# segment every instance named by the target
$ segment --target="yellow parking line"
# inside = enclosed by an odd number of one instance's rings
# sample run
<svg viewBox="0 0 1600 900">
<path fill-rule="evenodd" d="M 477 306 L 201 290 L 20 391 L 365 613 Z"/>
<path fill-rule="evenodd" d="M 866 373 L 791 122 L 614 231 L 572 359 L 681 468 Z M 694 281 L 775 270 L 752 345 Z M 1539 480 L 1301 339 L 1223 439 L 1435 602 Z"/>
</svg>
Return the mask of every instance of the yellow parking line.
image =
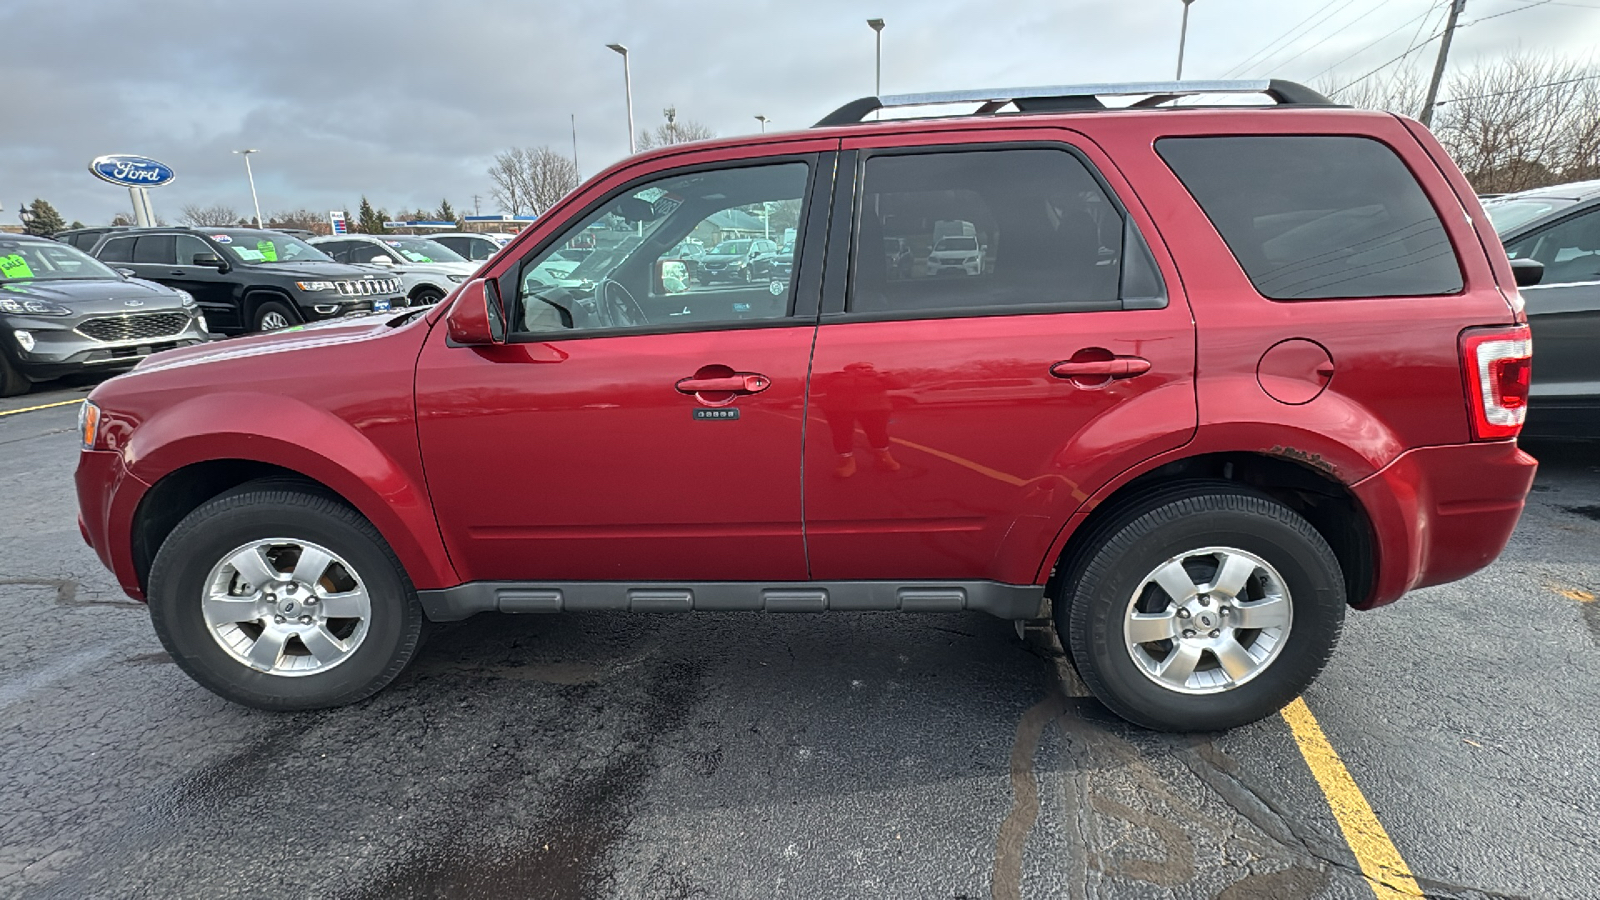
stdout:
<svg viewBox="0 0 1600 900">
<path fill-rule="evenodd" d="M 1291 728 L 1303 757 L 1319 785 L 1369 885 L 1379 900 L 1424 896 L 1405 862 L 1303 699 L 1297 698 L 1281 711 L 1281 715 Z"/>
<path fill-rule="evenodd" d="M 76 400 L 64 401 L 11 410 L 0 411 L 0 417 L 57 407 L 78 404 L 84 402 L 81 398 Z"/>
</svg>

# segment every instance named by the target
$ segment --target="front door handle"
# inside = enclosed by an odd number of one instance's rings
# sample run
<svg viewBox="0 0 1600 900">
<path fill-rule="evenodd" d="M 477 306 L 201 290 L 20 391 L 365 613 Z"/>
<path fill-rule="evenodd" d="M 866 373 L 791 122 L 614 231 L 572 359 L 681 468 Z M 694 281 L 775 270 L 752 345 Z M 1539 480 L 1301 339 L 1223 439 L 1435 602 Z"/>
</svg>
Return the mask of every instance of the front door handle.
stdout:
<svg viewBox="0 0 1600 900">
<path fill-rule="evenodd" d="M 1145 358 L 1134 356 L 1119 356 L 1104 360 L 1073 361 L 1071 360 L 1058 362 L 1051 366 L 1050 371 L 1053 376 L 1066 379 L 1097 376 L 1117 379 L 1133 377 L 1149 371 L 1153 365 Z"/>
<path fill-rule="evenodd" d="M 676 389 L 683 394 L 716 393 L 728 393 L 746 395 L 762 392 L 770 386 L 770 379 L 763 375 L 752 373 L 735 373 L 727 376 L 685 378 L 676 383 Z"/>
</svg>

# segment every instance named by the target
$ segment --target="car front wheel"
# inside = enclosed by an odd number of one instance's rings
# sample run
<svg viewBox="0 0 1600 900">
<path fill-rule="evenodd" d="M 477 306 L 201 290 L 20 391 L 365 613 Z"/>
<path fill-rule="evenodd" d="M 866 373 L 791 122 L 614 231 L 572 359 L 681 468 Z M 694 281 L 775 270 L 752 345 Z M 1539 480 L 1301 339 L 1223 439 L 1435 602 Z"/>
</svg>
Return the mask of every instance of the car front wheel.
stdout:
<svg viewBox="0 0 1600 900">
<path fill-rule="evenodd" d="M 1112 515 L 1095 531 L 1090 547 L 1080 555 L 1056 609 L 1057 626 L 1087 686 L 1113 711 L 1136 724 L 1167 731 L 1214 731 L 1250 723 L 1278 711 L 1308 687 L 1331 656 L 1343 623 L 1345 592 L 1342 571 L 1326 541 L 1303 517 L 1274 499 L 1227 482 L 1198 482 L 1161 492 Z"/>
<path fill-rule="evenodd" d="M 267 710 L 302 710 L 349 704 L 377 692 L 397 676 L 417 650 L 424 617 L 413 587 L 392 551 L 369 521 L 338 500 L 287 482 L 248 485 L 209 501 L 187 516 L 163 543 L 150 573 L 149 606 L 156 633 L 175 662 L 204 687 L 231 701 Z"/>
</svg>

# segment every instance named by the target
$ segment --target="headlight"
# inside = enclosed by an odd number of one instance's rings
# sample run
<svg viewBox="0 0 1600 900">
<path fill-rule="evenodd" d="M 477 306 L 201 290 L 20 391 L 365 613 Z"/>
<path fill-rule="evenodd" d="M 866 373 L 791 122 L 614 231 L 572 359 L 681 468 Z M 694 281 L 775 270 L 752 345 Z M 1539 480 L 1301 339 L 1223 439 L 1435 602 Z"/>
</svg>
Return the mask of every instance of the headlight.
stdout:
<svg viewBox="0 0 1600 900">
<path fill-rule="evenodd" d="M 447 277 L 450 281 L 458 283 L 466 281 L 469 276 L 462 274 L 447 274 Z"/>
<path fill-rule="evenodd" d="M 199 330 L 204 333 L 209 333 L 209 329 L 208 324 L 203 314 L 199 314 L 195 316 L 195 321 Z"/>
<path fill-rule="evenodd" d="M 24 352 L 32 352 L 35 346 L 35 340 L 32 334 L 25 330 L 14 330 L 13 335 L 17 342 Z"/>
<path fill-rule="evenodd" d="M 310 292 L 330 291 L 336 289 L 336 285 L 332 282 L 326 281 L 308 281 L 304 282 L 296 282 L 297 288 L 303 291 Z"/>
<path fill-rule="evenodd" d="M 91 450 L 95 448 L 100 420 L 100 411 L 97 405 L 92 402 L 85 400 L 80 408 L 78 420 L 78 432 L 80 436 L 81 448 L 85 450 Z"/>
<path fill-rule="evenodd" d="M 64 306 L 47 301 L 26 299 L 22 300 L 7 298 L 0 298 L 0 311 L 22 314 L 57 316 L 66 316 L 74 314 L 72 310 Z"/>
<path fill-rule="evenodd" d="M 192 309 L 197 306 L 196 302 L 191 294 L 182 290 L 176 290 L 181 304 L 185 309 Z"/>
</svg>

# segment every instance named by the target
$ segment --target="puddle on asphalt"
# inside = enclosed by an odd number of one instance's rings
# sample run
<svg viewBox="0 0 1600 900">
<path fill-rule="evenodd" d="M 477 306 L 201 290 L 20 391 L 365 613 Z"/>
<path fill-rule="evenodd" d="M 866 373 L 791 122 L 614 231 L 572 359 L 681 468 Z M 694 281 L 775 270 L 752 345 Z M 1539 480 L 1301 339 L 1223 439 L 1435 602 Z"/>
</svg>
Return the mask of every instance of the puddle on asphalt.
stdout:
<svg viewBox="0 0 1600 900">
<path fill-rule="evenodd" d="M 1567 511 L 1600 522 L 1600 505 L 1589 505 L 1587 506 L 1568 506 L 1562 508 Z"/>
</svg>

